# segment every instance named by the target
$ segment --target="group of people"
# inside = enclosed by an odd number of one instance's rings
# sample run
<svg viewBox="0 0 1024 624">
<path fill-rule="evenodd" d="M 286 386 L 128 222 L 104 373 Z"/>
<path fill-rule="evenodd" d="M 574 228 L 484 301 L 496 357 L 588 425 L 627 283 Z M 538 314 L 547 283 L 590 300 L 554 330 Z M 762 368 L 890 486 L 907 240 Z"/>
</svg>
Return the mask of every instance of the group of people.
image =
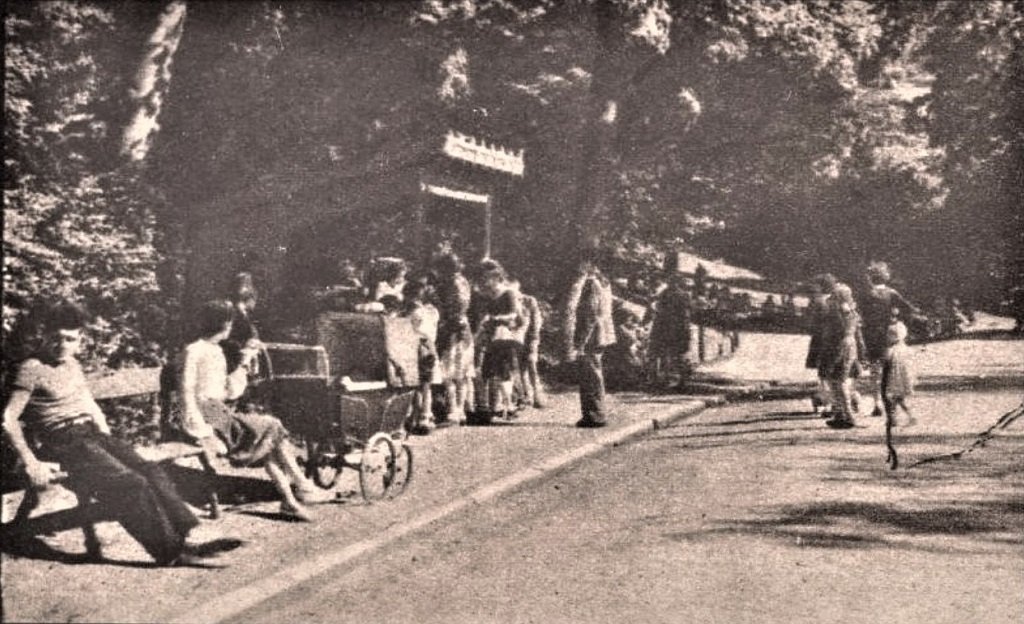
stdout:
<svg viewBox="0 0 1024 624">
<path fill-rule="evenodd" d="M 456 253 L 445 251 L 437 254 L 426 269 L 411 275 L 407 262 L 398 258 L 379 259 L 369 272 L 373 283 L 364 287 L 354 263 L 342 260 L 339 284 L 329 286 L 318 293 L 323 308 L 387 314 L 409 317 L 423 344 L 415 418 L 411 430 L 412 434 L 428 435 L 435 427 L 496 418 L 512 418 L 524 407 L 543 408 L 544 400 L 538 370 L 543 315 L 537 298 L 522 292 L 520 284 L 494 259 L 484 259 L 476 268 L 472 282 L 465 275 L 465 267 Z M 441 401 L 434 401 L 434 388 L 443 388 Z"/>
<path fill-rule="evenodd" d="M 332 294 L 344 293 L 351 309 L 406 316 L 419 336 L 421 349 L 417 410 L 409 431 L 423 435 L 442 423 L 457 424 L 479 416 L 512 418 L 521 405 L 544 406 L 537 366 L 543 317 L 537 299 L 525 294 L 496 260 L 482 260 L 471 284 L 457 255 L 449 252 L 434 257 L 429 272 L 410 280 L 405 262 L 393 261 L 370 289 L 364 289 L 357 273 L 348 264 Z M 68 302 L 47 307 L 36 322 L 41 339 L 34 352 L 22 360 L 11 379 L 2 423 L 6 437 L 34 487 L 44 487 L 54 476 L 45 461 L 58 462 L 81 490 L 99 499 L 161 565 L 193 564 L 199 556 L 186 538 L 198 522 L 160 466 L 143 460 L 131 445 L 112 436 L 104 414 L 93 399 L 77 359 L 87 318 L 82 309 Z M 240 466 L 263 466 L 281 496 L 281 513 L 301 521 L 313 519 L 305 504 L 325 498 L 299 467 L 285 428 L 278 419 L 239 402 L 257 359 L 259 335 L 251 316 L 257 300 L 250 274 L 239 274 L 230 299 L 209 301 L 198 310 L 193 337 L 164 370 L 179 399 L 179 428 L 186 437 Z M 913 421 L 907 402 L 914 383 L 906 345 L 907 329 L 903 321 L 918 310 L 889 285 L 889 268 L 883 263 L 872 263 L 867 270 L 868 283 L 859 301 L 849 286 L 826 274 L 816 278 L 817 291 L 810 308 L 814 328 L 806 365 L 818 371 L 820 386 L 813 403 L 829 416 L 829 427 L 852 428 L 860 401 L 851 381 L 869 369 L 875 381 L 873 414 L 894 418 L 901 407 Z M 643 328 L 639 318 L 614 320 L 616 303 L 611 284 L 592 259 L 583 260 L 564 302 L 565 358 L 575 365 L 580 397 L 579 427 L 601 427 L 607 423 L 603 361 L 605 353 L 620 345 L 632 350 Z M 693 305 L 688 285 L 676 272 L 667 272 L 666 284 L 654 301 L 649 355 L 667 367 L 684 368 L 689 348 L 690 317 Z M 432 389 L 443 387 L 443 412 L 435 413 Z"/>
<path fill-rule="evenodd" d="M 44 488 L 55 478 L 52 461 L 65 471 L 73 490 L 98 500 L 160 565 L 202 565 L 202 550 L 188 542 L 188 535 L 199 523 L 159 464 L 145 461 L 130 444 L 111 435 L 109 424 L 93 397 L 78 359 L 88 318 L 81 306 L 57 301 L 36 311 L 24 326 L 33 328 L 37 339 L 24 341 L 33 345 L 9 375 L 3 426 L 5 437 L 23 467 L 31 487 Z M 412 433 L 427 433 L 440 421 L 459 424 L 472 414 L 511 417 L 522 405 L 544 406 L 537 366 L 542 316 L 536 299 L 523 293 L 497 262 L 485 259 L 473 286 L 465 277 L 458 257 L 450 253 L 436 257 L 430 279 L 407 280 L 405 264 L 396 262 L 359 305 L 366 311 L 407 316 L 422 341 L 419 398 Z M 238 274 L 229 299 L 208 301 L 192 316 L 193 336 L 162 370 L 160 391 L 173 394 L 172 409 L 177 432 L 209 453 L 225 456 L 235 466 L 264 468 L 281 496 L 280 513 L 295 520 L 312 521 L 307 503 L 324 501 L 329 495 L 315 487 L 299 465 L 282 421 L 241 400 L 258 361 L 260 337 L 251 315 L 258 301 L 251 274 Z M 431 388 L 443 385 L 447 408 L 440 418 L 433 416 Z M 588 353 L 591 340 L 585 337 L 579 348 Z M 347 287 L 362 290 L 352 278 Z"/>
<path fill-rule="evenodd" d="M 186 538 L 199 523 L 159 464 L 144 460 L 131 444 L 114 437 L 104 414 L 92 396 L 78 358 L 88 317 L 81 307 L 62 301 L 41 310 L 33 321 L 39 335 L 33 351 L 21 361 L 9 383 L 2 421 L 6 439 L 21 463 L 32 488 L 45 488 L 55 477 L 51 462 L 58 463 L 65 472 L 73 491 L 96 499 L 147 551 L 159 565 L 202 565 L 203 551 Z M 281 513 L 299 520 L 312 520 L 304 503 L 319 501 L 324 497 L 300 469 L 282 423 L 270 415 L 240 410 L 230 402 L 244 391 L 248 369 L 253 363 L 252 335 L 243 344 L 232 343 L 232 335 L 245 335 L 244 320 L 249 302 L 243 292 L 234 302 L 212 300 L 199 310 L 194 338 L 177 356 L 175 365 L 167 368 L 180 396 L 182 433 L 212 452 L 225 455 L 235 466 L 263 466 L 282 495 Z"/>
<path fill-rule="evenodd" d="M 820 275 L 815 280 L 815 293 L 811 300 L 812 336 L 805 364 L 818 372 L 819 388 L 812 400 L 816 412 L 821 408 L 829 427 L 843 429 L 855 426 L 854 415 L 860 411 L 861 398 L 852 381 L 868 371 L 872 376 L 874 405 L 871 416 L 885 416 L 895 424 L 898 409 L 902 408 L 908 417 L 907 426 L 915 423 L 906 400 L 913 393 L 914 379 L 906 342 L 908 331 L 904 320 L 919 311 L 889 284 L 891 274 L 885 262 L 872 262 L 866 272 L 867 283 L 858 303 L 850 286 L 839 281 L 831 274 Z"/>
</svg>

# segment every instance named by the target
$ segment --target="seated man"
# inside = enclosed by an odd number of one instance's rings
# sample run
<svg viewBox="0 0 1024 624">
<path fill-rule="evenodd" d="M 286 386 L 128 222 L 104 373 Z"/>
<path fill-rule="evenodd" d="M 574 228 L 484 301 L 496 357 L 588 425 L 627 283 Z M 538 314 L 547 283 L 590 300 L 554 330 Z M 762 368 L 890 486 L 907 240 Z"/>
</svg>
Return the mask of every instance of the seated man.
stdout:
<svg viewBox="0 0 1024 624">
<path fill-rule="evenodd" d="M 51 468 L 42 461 L 58 462 L 66 472 L 76 492 L 89 492 L 160 565 L 193 565 L 198 563 L 196 551 L 186 544 L 186 535 L 200 523 L 178 494 L 173 483 L 158 464 L 144 461 L 129 444 L 112 437 L 104 415 L 92 396 L 76 356 L 80 352 L 85 313 L 77 306 L 65 303 L 48 308 L 41 320 L 43 343 L 37 354 L 20 362 L 3 415 L 3 428 L 9 442 L 23 463 L 32 488 L 46 488 L 54 476 Z M 35 435 L 40 447 L 35 450 L 28 444 L 20 421 L 24 417 L 24 425 Z"/>
</svg>

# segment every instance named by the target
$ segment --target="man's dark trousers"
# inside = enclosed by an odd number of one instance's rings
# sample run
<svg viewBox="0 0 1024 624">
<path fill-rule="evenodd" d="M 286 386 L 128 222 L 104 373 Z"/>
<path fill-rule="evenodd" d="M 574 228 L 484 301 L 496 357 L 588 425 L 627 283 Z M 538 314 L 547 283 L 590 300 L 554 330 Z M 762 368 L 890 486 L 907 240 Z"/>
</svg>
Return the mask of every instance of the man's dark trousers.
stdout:
<svg viewBox="0 0 1024 624">
<path fill-rule="evenodd" d="M 602 369 L 602 351 L 580 352 L 577 364 L 579 389 L 583 421 L 594 423 L 605 423 L 606 417 L 604 409 L 605 386 Z"/>
<path fill-rule="evenodd" d="M 99 432 L 90 424 L 71 426 L 45 436 L 40 455 L 45 459 L 57 461 L 68 474 L 76 492 L 92 494 L 100 504 L 159 563 L 167 563 L 179 555 L 183 549 L 188 532 L 200 523 L 180 497 L 173 483 L 160 466 L 142 459 L 130 444 Z"/>
</svg>

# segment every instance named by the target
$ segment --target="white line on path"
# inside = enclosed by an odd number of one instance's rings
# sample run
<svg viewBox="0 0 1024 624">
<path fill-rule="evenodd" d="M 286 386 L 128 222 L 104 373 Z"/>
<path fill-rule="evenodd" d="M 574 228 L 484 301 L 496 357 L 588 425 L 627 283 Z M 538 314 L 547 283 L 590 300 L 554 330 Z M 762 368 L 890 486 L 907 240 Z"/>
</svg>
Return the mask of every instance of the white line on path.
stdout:
<svg viewBox="0 0 1024 624">
<path fill-rule="evenodd" d="M 315 577 L 420 529 L 436 521 L 473 505 L 480 504 L 601 450 L 703 410 L 707 404 L 703 401 L 695 401 L 663 417 L 639 421 L 609 432 L 588 443 L 487 484 L 462 497 L 427 510 L 415 517 L 387 528 L 379 536 L 343 547 L 297 565 L 285 568 L 258 582 L 236 589 L 188 610 L 169 621 L 173 624 L 216 624 L 229 619 L 271 598 Z"/>
</svg>

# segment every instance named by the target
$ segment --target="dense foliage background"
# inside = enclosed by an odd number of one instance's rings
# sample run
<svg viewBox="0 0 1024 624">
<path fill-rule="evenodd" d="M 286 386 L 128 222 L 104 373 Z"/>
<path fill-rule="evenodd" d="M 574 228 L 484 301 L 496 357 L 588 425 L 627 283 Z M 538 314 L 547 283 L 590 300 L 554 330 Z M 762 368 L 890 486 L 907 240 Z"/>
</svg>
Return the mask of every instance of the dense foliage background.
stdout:
<svg viewBox="0 0 1024 624">
<path fill-rule="evenodd" d="M 958 297 L 980 307 L 997 307 L 1011 287 L 1023 284 L 1022 157 L 1024 150 L 1023 4 L 1019 1 L 759 0 L 429 0 L 420 2 L 282 3 L 13 2 L 5 14 L 4 336 L 24 310 L 41 295 L 62 294 L 83 300 L 97 317 L 91 359 L 95 364 L 150 363 L 161 357 L 161 343 L 173 342 L 190 241 L 190 207 L 241 189 L 286 182 L 295 170 L 379 168 L 396 177 L 410 175 L 427 144 L 452 126 L 527 151 L 527 172 L 499 226 L 502 259 L 533 291 L 553 296 L 577 248 L 598 245 L 626 250 L 688 248 L 749 267 L 781 280 L 799 280 L 826 269 L 857 280 L 868 260 L 888 259 L 913 298 Z M 353 217 L 352 245 L 396 238 L 395 224 L 370 214 Z"/>
</svg>

